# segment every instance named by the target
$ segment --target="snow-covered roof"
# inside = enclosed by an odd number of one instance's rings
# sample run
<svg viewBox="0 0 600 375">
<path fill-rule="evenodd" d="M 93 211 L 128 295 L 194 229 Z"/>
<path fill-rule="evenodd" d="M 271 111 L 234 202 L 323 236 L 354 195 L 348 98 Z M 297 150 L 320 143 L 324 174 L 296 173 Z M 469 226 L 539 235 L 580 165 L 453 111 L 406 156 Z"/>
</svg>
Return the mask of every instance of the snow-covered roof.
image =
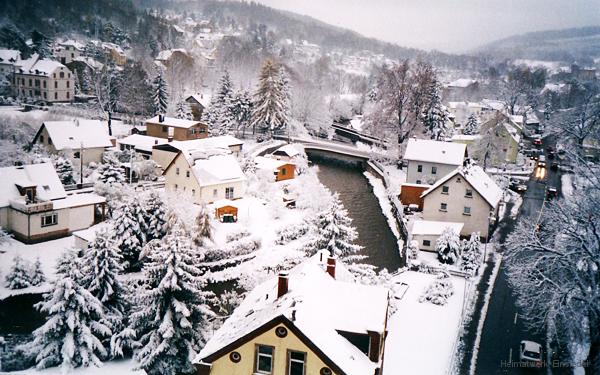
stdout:
<svg viewBox="0 0 600 375">
<path fill-rule="evenodd" d="M 233 146 L 243 145 L 243 141 L 240 140 L 230 135 L 221 135 L 223 136 L 218 136 L 192 140 L 182 141 L 173 141 L 168 144 L 173 147 L 189 154 L 195 151 L 201 151 L 220 148 L 224 149 L 228 149 Z"/>
<path fill-rule="evenodd" d="M 348 272 L 338 260 L 336 267 L 336 280 L 325 272 L 326 252 L 320 252 L 289 271 L 288 280 L 288 292 L 277 299 L 278 276 L 271 278 L 253 289 L 225 323 L 208 342 L 196 358 L 196 363 L 255 331 L 261 327 L 279 317 L 285 317 L 289 323 L 297 328 L 336 365 L 347 375 L 357 375 L 372 374 L 379 364 L 371 361 L 363 352 L 338 333 L 338 331 L 366 334 L 370 331 L 384 332 L 388 303 L 388 290 L 382 287 L 364 285 L 347 281 L 352 279 Z"/>
<path fill-rule="evenodd" d="M 408 142 L 404 157 L 405 160 L 428 162 L 451 165 L 461 165 L 464 159 L 466 148 L 465 144 L 446 142 L 431 140 L 426 140 L 411 138 Z"/>
<path fill-rule="evenodd" d="M 482 168 L 476 165 L 467 164 L 469 165 L 459 167 L 438 181 L 427 190 L 421 194 L 421 199 L 445 183 L 457 174 L 461 175 L 473 188 L 476 191 L 493 207 L 496 207 L 502 198 L 503 192 L 501 188 L 488 176 Z"/>
<path fill-rule="evenodd" d="M 451 141 L 456 142 L 473 142 L 480 138 L 482 136 L 480 135 L 470 135 L 460 134 L 456 134 L 451 137 Z"/>
<path fill-rule="evenodd" d="M 73 40 L 66 40 L 62 42 L 57 43 L 62 46 L 69 46 L 73 47 L 78 50 L 82 51 L 83 50 L 85 46 L 81 43 L 77 41 Z"/>
<path fill-rule="evenodd" d="M 68 70 L 64 65 L 56 61 L 47 59 L 39 59 L 39 56 L 37 54 L 33 54 L 29 59 L 16 61 L 16 65 L 20 68 L 20 71 L 24 74 L 37 75 L 44 76 L 48 76 L 52 73 L 57 69 L 63 68 L 66 70 Z"/>
<path fill-rule="evenodd" d="M 78 237 L 84 240 L 89 243 L 93 242 L 95 239 L 97 234 L 100 230 L 107 229 L 111 229 L 112 225 L 109 221 L 105 221 L 85 229 L 73 232 L 73 235 Z"/>
<path fill-rule="evenodd" d="M 187 56 L 189 56 L 187 51 L 184 49 L 180 48 L 178 49 L 172 49 L 160 51 L 156 58 L 157 60 L 164 61 L 169 60 L 175 52 L 181 53 Z"/>
<path fill-rule="evenodd" d="M 472 79 L 465 78 L 461 78 L 451 82 L 448 85 L 448 87 L 459 87 L 464 88 L 468 87 L 473 84 L 477 83 L 477 81 Z"/>
<path fill-rule="evenodd" d="M 137 150 L 148 152 L 152 152 L 153 146 L 158 145 L 164 144 L 168 143 L 168 139 L 149 136 L 145 135 L 137 134 L 133 134 L 126 137 L 117 140 L 118 143 L 121 144 L 132 146 Z"/>
<path fill-rule="evenodd" d="M 289 164 L 293 164 L 293 163 L 289 161 L 279 160 L 269 157 L 268 157 L 259 156 L 254 159 L 257 168 L 272 171 L 274 171 L 283 166 Z"/>
<path fill-rule="evenodd" d="M 422 220 L 417 220 L 413 222 L 412 231 L 411 230 L 412 235 L 440 235 L 446 228 L 450 228 L 456 232 L 456 233 L 460 233 L 465 223 L 453 222 L 434 221 Z"/>
<path fill-rule="evenodd" d="M 236 202 L 232 200 L 228 199 L 221 199 L 214 202 L 209 206 L 211 206 L 215 208 L 218 208 L 226 206 L 230 206 L 238 208 L 239 204 Z"/>
<path fill-rule="evenodd" d="M 75 150 L 83 147 L 84 149 L 93 148 L 112 147 L 110 136 L 108 134 L 108 125 L 103 121 L 98 120 L 76 119 L 77 120 L 55 121 L 47 121 L 42 124 L 42 127 L 45 127 L 51 139 L 54 146 L 57 150 L 61 150 L 70 149 Z"/>
<path fill-rule="evenodd" d="M 61 209 L 74 207 L 85 206 L 102 203 L 106 202 L 106 198 L 93 193 L 82 193 L 78 194 L 69 195 L 65 198 L 59 199 L 53 201 L 53 209 Z"/>
<path fill-rule="evenodd" d="M 5 207 L 9 206 L 10 200 L 22 198 L 16 185 L 25 186 L 37 186 L 36 194 L 38 199 L 45 201 L 66 198 L 66 193 L 53 165 L 50 163 L 35 164 L 0 168 L 0 207 Z"/>
<path fill-rule="evenodd" d="M 288 144 L 279 148 L 273 152 L 273 155 L 280 156 L 286 156 L 292 158 L 300 154 L 300 150 L 298 148 L 295 144 Z"/>
<path fill-rule="evenodd" d="M 509 122 L 504 122 L 503 126 L 516 143 L 519 143 L 521 138 L 519 130 L 511 125 Z"/>
<path fill-rule="evenodd" d="M 89 66 L 89 67 L 94 69 L 97 70 L 102 69 L 103 65 L 103 64 L 91 57 L 87 56 L 78 56 L 74 58 L 73 57 L 73 61 L 77 61 L 82 62 Z"/>
<path fill-rule="evenodd" d="M 246 180 L 246 177 L 234 156 L 229 154 L 219 154 L 215 155 L 210 155 L 204 158 L 194 158 L 192 166 L 192 170 L 198 181 L 201 186 L 205 186 L 242 181 Z"/>
<path fill-rule="evenodd" d="M 210 103 L 211 95 L 207 94 L 192 94 L 187 97 L 187 99 L 193 98 L 196 102 L 200 103 L 204 108 L 208 107 Z"/>
<path fill-rule="evenodd" d="M 197 121 L 182 119 L 175 118 L 173 117 L 169 117 L 165 116 L 164 121 L 160 122 L 159 120 L 159 116 L 157 115 L 145 121 L 146 123 L 150 123 L 162 125 L 167 126 L 182 128 L 189 128 L 196 125 L 201 124 L 201 122 Z"/>
<path fill-rule="evenodd" d="M 483 98 L 482 103 L 495 110 L 502 111 L 505 109 L 506 105 L 507 104 L 503 101 L 499 100 L 488 99 L 484 99 Z"/>
<path fill-rule="evenodd" d="M 0 63 L 5 63 L 5 64 L 17 62 L 20 58 L 20 52 L 16 50 L 6 49 L 0 49 Z"/>
</svg>

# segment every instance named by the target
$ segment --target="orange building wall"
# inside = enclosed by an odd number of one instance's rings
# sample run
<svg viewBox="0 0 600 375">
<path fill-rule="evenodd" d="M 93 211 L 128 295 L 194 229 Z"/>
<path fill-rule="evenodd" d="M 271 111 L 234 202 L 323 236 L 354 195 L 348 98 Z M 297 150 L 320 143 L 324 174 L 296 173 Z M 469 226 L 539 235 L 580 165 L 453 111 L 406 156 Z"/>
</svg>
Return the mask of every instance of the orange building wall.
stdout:
<svg viewBox="0 0 600 375">
<path fill-rule="evenodd" d="M 221 220 L 222 216 L 225 215 L 232 215 L 236 217 L 237 219 L 238 212 L 238 208 L 236 207 L 227 205 L 227 206 L 220 207 L 215 209 L 215 215 L 218 220 Z"/>
<path fill-rule="evenodd" d="M 406 206 L 410 204 L 416 204 L 419 206 L 419 210 L 423 210 L 423 199 L 419 196 L 431 186 L 427 185 L 423 185 L 419 186 L 409 185 L 403 184 L 401 187 L 400 200 L 402 204 Z"/>
<path fill-rule="evenodd" d="M 280 181 L 287 180 L 295 178 L 295 165 L 291 164 L 286 164 L 278 168 L 278 173 L 276 179 L 276 181 Z M 282 170 L 285 170 L 285 175 L 282 174 Z"/>
</svg>

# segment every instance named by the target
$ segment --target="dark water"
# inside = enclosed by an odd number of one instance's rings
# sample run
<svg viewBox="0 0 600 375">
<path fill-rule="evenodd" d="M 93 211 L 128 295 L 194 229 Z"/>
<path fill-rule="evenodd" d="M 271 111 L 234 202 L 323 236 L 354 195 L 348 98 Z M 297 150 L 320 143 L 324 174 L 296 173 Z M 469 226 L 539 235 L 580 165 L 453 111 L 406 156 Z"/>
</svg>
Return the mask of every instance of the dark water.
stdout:
<svg viewBox="0 0 600 375">
<path fill-rule="evenodd" d="M 381 210 L 378 200 L 373 193 L 371 187 L 359 166 L 344 165 L 320 159 L 314 159 L 313 162 L 319 166 L 318 176 L 321 182 L 332 191 L 338 192 L 341 200 L 353 221 L 359 235 L 356 243 L 364 247 L 361 254 L 370 257 L 363 261 L 381 268 L 386 268 L 390 271 L 394 271 L 402 265 L 396 238 L 392 232 Z"/>
</svg>

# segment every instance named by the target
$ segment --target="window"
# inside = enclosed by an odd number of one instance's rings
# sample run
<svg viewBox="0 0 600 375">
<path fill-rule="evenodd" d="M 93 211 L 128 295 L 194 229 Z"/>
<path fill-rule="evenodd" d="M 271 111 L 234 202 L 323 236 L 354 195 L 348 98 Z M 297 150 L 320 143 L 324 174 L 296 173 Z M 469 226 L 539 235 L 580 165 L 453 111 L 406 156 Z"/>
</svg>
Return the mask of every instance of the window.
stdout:
<svg viewBox="0 0 600 375">
<path fill-rule="evenodd" d="M 195 196 L 195 189 L 192 189 L 192 196 Z"/>
<path fill-rule="evenodd" d="M 35 87 L 40 87 L 40 81 L 41 80 L 37 79 L 35 81 Z"/>
<path fill-rule="evenodd" d="M 58 215 L 55 213 L 52 214 L 41 216 L 41 226 L 44 227 L 55 225 L 57 225 L 58 221 Z"/>
<path fill-rule="evenodd" d="M 59 75 L 61 79 L 64 78 L 65 75 L 64 72 L 60 72 Z"/>
<path fill-rule="evenodd" d="M 274 348 L 270 346 L 261 345 L 257 345 L 256 352 L 256 372 L 262 374 L 272 374 L 273 370 L 273 356 Z"/>
<path fill-rule="evenodd" d="M 228 199 L 233 199 L 234 195 L 234 188 L 232 187 L 227 187 L 225 190 L 225 198 Z"/>
<path fill-rule="evenodd" d="M 416 184 L 421 184 L 422 183 L 421 180 L 416 180 Z"/>
<path fill-rule="evenodd" d="M 429 240 L 423 240 L 423 246 L 431 246 L 431 241 Z"/>
<path fill-rule="evenodd" d="M 180 173 L 180 171 L 179 167 L 176 167 L 176 175 L 179 175 Z"/>
<path fill-rule="evenodd" d="M 284 176 L 286 175 L 286 169 L 285 167 L 281 169 L 281 175 Z"/>
<path fill-rule="evenodd" d="M 31 88 L 32 84 L 32 79 L 29 79 L 29 85 Z"/>
<path fill-rule="evenodd" d="M 44 136 L 42 135 L 40 135 L 39 139 L 40 143 L 44 143 Z"/>
<path fill-rule="evenodd" d="M 175 184 L 174 186 L 174 190 L 177 191 L 178 189 L 178 184 Z"/>
<path fill-rule="evenodd" d="M 69 99 L 70 99 L 70 92 L 67 92 L 66 94 L 66 98 Z"/>
<path fill-rule="evenodd" d="M 304 375 L 305 371 L 306 353 L 293 351 L 288 351 L 288 362 L 287 366 L 288 368 L 287 375 Z"/>
<path fill-rule="evenodd" d="M 56 91 L 54 94 L 54 99 L 57 100 L 58 98 L 58 94 Z"/>
<path fill-rule="evenodd" d="M 71 58 L 74 58 L 74 53 L 71 53 Z"/>
<path fill-rule="evenodd" d="M 441 203 L 440 207 L 440 211 L 447 211 L 447 204 L 445 203 Z"/>
<path fill-rule="evenodd" d="M 463 215 L 471 215 L 471 207 L 466 207 L 466 205 L 463 209 Z"/>
<path fill-rule="evenodd" d="M 66 83 L 66 87 L 69 88 L 70 88 L 70 81 L 67 81 Z"/>
<path fill-rule="evenodd" d="M 49 136 L 48 140 L 48 144 L 51 145 L 52 145 L 52 140 Z"/>
<path fill-rule="evenodd" d="M 465 197 L 472 198 L 473 196 L 473 191 L 470 189 L 466 189 L 465 196 Z"/>
<path fill-rule="evenodd" d="M 33 91 L 31 90 L 29 90 L 29 96 L 33 96 Z"/>
<path fill-rule="evenodd" d="M 203 127 L 202 126 L 199 130 L 200 133 L 206 133 L 206 129 Z"/>
<path fill-rule="evenodd" d="M 164 133 L 168 132 L 168 127 L 166 126 L 162 126 L 162 132 L 166 132 Z"/>
<path fill-rule="evenodd" d="M 218 194 L 218 190 L 217 189 L 213 189 L 213 197 L 217 197 Z"/>
<path fill-rule="evenodd" d="M 449 194 L 449 187 L 447 186 L 442 186 L 442 194 Z"/>
<path fill-rule="evenodd" d="M 43 81 L 43 88 L 47 88 L 47 81 Z"/>
<path fill-rule="evenodd" d="M 55 80 L 54 85 L 55 89 L 58 88 L 58 82 L 56 81 Z"/>
<path fill-rule="evenodd" d="M 45 92 L 43 92 L 43 95 L 44 99 L 47 99 L 47 93 Z"/>
<path fill-rule="evenodd" d="M 80 152 L 75 152 L 73 155 L 73 156 L 75 159 L 79 159 L 80 157 Z"/>
<path fill-rule="evenodd" d="M 437 172 L 437 167 L 433 166 L 432 165 L 431 172 L 431 173 L 435 175 Z"/>
<path fill-rule="evenodd" d="M 423 167 L 422 165 L 418 165 L 417 168 L 417 172 L 422 172 L 423 168 Z"/>
<path fill-rule="evenodd" d="M 186 172 L 186 177 L 189 178 L 190 176 L 190 172 L 188 169 Z"/>
</svg>

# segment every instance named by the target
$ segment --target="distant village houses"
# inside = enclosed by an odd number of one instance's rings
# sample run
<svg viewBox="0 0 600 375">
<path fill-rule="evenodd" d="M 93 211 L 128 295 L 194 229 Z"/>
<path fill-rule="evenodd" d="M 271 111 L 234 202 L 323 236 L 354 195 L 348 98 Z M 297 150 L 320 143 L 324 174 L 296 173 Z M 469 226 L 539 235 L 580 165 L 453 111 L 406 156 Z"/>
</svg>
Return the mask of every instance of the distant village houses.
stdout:
<svg viewBox="0 0 600 375">
<path fill-rule="evenodd" d="M 41 59 L 35 54 L 27 60 L 20 60 L 15 63 L 13 86 L 13 91 L 19 98 L 24 99 L 39 100 L 47 102 L 71 102 L 74 98 L 74 77 L 71 71 L 65 66 L 57 61 L 46 59 Z"/>
</svg>

